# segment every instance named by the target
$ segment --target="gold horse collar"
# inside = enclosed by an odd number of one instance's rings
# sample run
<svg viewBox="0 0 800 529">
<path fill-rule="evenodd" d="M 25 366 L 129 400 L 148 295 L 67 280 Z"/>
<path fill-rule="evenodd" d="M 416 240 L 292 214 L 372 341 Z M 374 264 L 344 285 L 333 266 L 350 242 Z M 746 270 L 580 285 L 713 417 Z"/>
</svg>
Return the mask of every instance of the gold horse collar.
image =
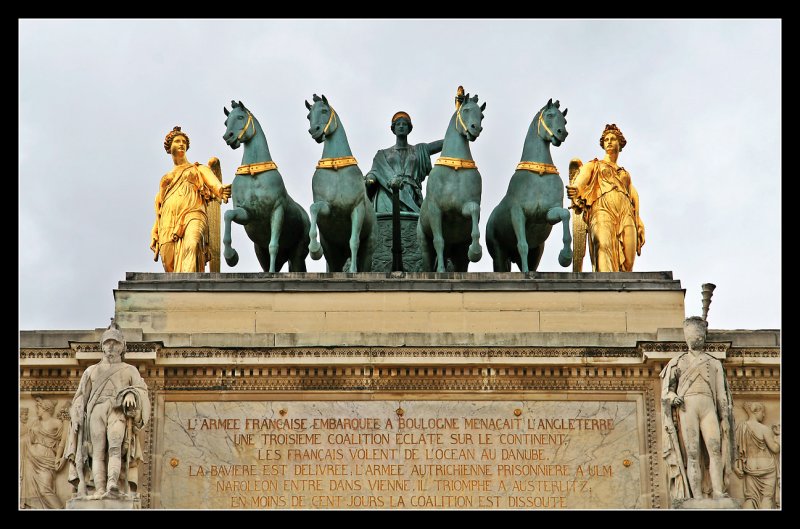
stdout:
<svg viewBox="0 0 800 529">
<path fill-rule="evenodd" d="M 357 160 L 352 156 L 343 156 L 345 157 L 327 158 L 320 159 L 316 167 L 318 169 L 322 169 L 322 168 L 338 170 L 340 168 L 355 165 L 357 165 Z"/>
<path fill-rule="evenodd" d="M 516 170 L 525 170 L 538 173 L 542 175 L 546 173 L 560 175 L 555 165 L 536 162 L 525 161 L 521 161 L 516 165 Z"/>
<path fill-rule="evenodd" d="M 235 174 L 240 175 L 245 174 L 254 175 L 263 172 L 271 170 L 277 170 L 277 165 L 272 161 L 265 162 L 261 162 L 252 164 L 244 165 L 238 167 Z"/>
<path fill-rule="evenodd" d="M 454 169 L 454 170 L 458 170 L 463 168 L 468 169 L 478 169 L 474 160 L 468 160 L 441 156 L 435 161 L 435 165 L 441 165 L 450 167 Z"/>
</svg>

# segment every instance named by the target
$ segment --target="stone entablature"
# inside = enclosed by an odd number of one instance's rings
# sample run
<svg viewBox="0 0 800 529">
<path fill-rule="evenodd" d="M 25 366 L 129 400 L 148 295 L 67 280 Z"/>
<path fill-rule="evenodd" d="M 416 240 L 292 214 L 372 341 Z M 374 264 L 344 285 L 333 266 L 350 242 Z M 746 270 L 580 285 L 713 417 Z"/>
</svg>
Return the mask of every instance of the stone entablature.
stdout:
<svg viewBox="0 0 800 529">
<path fill-rule="evenodd" d="M 474 438 L 458 437 L 456 446 L 480 465 L 479 434 L 465 426 L 473 409 L 490 409 L 504 417 L 534 418 L 542 414 L 553 426 L 590 408 L 601 426 L 621 412 L 624 416 L 609 435 L 623 444 L 606 447 L 604 435 L 587 432 L 559 445 L 517 453 L 547 458 L 550 468 L 569 468 L 569 476 L 554 477 L 559 494 L 519 494 L 499 489 L 516 481 L 491 475 L 491 493 L 463 493 L 460 500 L 442 500 L 434 488 L 460 486 L 449 477 L 438 483 L 417 480 L 406 467 L 391 486 L 408 487 L 406 499 L 431 508 L 569 508 L 590 506 L 576 488 L 578 468 L 569 452 L 596 454 L 593 479 L 582 483 L 597 490 L 605 508 L 666 508 L 668 503 L 661 451 L 660 372 L 670 359 L 687 349 L 682 332 L 684 292 L 669 272 L 618 274 L 371 274 L 307 274 L 309 282 L 290 274 L 129 274 L 115 293 L 117 316 L 127 341 L 126 362 L 136 367 L 149 387 L 152 423 L 147 427 L 141 489 L 142 508 L 218 507 L 223 508 L 400 507 L 395 494 L 374 491 L 382 505 L 336 491 L 325 481 L 323 496 L 292 490 L 312 462 L 279 460 L 286 472 L 301 472 L 286 485 L 262 475 L 259 486 L 275 487 L 272 496 L 229 492 L 237 480 L 197 476 L 197 468 L 225 464 L 250 468 L 268 449 L 243 426 L 230 431 L 230 439 L 243 444 L 220 460 L 191 450 L 174 420 L 201 420 L 220 402 L 225 415 L 306 417 L 367 414 L 385 420 L 440 417 L 438 405 L 461 422 L 433 448 L 448 451 L 451 433 L 474 433 Z M 102 329 L 71 331 L 21 331 L 20 336 L 20 406 L 32 418 L 36 397 L 55 400 L 57 413 L 71 398 L 85 369 L 99 360 Z M 744 403 L 762 403 L 766 409 L 764 425 L 780 422 L 780 332 L 776 330 L 742 331 L 710 330 L 705 351 L 722 361 L 733 395 L 735 420 L 745 420 Z M 326 461 L 355 484 L 362 462 L 346 453 L 343 461 Z M 226 439 L 198 431 L 196 441 L 214 454 Z M 71 492 L 63 470 L 55 476 L 58 494 L 65 502 Z M 496 436 L 486 446 L 515 458 L 513 448 Z M 163 495 L 163 487 L 188 485 L 193 494 Z M 743 498 L 743 481 L 732 475 L 731 496 Z M 557 430 L 520 429 L 519 434 L 531 433 L 559 439 Z M 392 464 L 413 464 L 393 451 Z M 194 505 L 195 492 L 209 501 Z M 363 323 L 393 321 L 392 327 Z M 288 323 L 307 319 L 304 328 Z M 330 448 L 325 436 L 317 448 Z M 238 329 L 242 312 L 247 323 Z"/>
</svg>

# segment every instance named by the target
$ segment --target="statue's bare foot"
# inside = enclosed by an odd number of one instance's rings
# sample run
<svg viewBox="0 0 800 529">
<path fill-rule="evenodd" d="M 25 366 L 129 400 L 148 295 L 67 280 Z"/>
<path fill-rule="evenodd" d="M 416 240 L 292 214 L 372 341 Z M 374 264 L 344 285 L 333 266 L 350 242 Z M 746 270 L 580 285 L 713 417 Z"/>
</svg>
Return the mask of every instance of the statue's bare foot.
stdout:
<svg viewBox="0 0 800 529">
<path fill-rule="evenodd" d="M 727 498 L 730 496 L 726 493 L 720 492 L 712 492 L 712 499 L 716 500 L 721 499 Z"/>
<path fill-rule="evenodd" d="M 80 483 L 77 489 L 77 491 L 75 497 L 78 498 L 84 498 L 88 495 L 87 491 L 86 486 L 84 483 Z"/>
</svg>

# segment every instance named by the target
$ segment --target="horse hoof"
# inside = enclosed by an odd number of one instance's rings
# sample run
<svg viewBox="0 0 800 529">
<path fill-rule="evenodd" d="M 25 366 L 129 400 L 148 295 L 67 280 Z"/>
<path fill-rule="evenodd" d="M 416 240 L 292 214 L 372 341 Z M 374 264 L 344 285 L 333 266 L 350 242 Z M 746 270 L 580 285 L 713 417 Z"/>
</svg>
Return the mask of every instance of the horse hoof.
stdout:
<svg viewBox="0 0 800 529">
<path fill-rule="evenodd" d="M 234 250 L 233 249 L 229 255 L 228 252 L 224 252 L 224 256 L 227 264 L 229 267 L 233 267 L 237 265 L 239 258 L 238 253 Z"/>
<path fill-rule="evenodd" d="M 477 262 L 481 259 L 482 255 L 482 249 L 480 245 L 475 245 L 475 247 L 471 246 L 468 252 L 468 258 L 470 262 Z"/>
<path fill-rule="evenodd" d="M 566 249 L 562 249 L 562 250 L 559 254 L 558 260 L 560 265 L 563 267 L 568 267 L 572 263 L 573 255 L 571 250 Z"/>
<path fill-rule="evenodd" d="M 309 244 L 309 249 L 310 255 L 313 260 L 319 260 L 323 256 L 323 252 L 320 245 L 317 241 L 313 241 L 313 242 Z"/>
</svg>

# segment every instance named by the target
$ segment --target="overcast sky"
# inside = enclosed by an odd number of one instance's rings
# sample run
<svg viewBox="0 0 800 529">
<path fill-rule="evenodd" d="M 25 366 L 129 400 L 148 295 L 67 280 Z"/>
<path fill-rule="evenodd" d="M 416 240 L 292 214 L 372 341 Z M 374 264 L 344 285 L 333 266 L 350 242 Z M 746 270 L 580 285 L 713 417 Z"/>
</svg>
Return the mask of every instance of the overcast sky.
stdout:
<svg viewBox="0 0 800 529">
<path fill-rule="evenodd" d="M 485 242 L 485 222 L 506 191 L 532 117 L 551 97 L 569 108 L 566 142 L 550 151 L 565 180 L 569 159 L 602 157 L 598 139 L 606 123 L 617 123 L 628 141 L 619 158 L 639 192 L 647 241 L 633 271 L 671 271 L 686 290 L 686 315 L 700 315 L 700 284 L 711 281 L 717 285 L 709 317 L 712 329 L 781 328 L 781 22 L 776 20 L 698 21 L 404 20 L 215 21 L 21 20 L 19 28 L 19 329 L 88 329 L 106 326 L 114 310 L 113 291 L 128 271 L 163 272 L 149 248 L 154 198 L 161 176 L 173 166 L 162 145 L 165 134 L 178 124 L 190 135 L 189 160 L 206 163 L 210 156 L 220 157 L 225 181 L 230 183 L 243 153 L 224 144 L 223 106 L 240 99 L 260 121 L 290 195 L 307 210 L 312 202 L 311 178 L 323 147 L 310 138 L 303 100 L 324 93 L 338 112 L 361 170 L 367 173 L 376 150 L 394 144 L 389 118 L 400 109 L 412 115 L 411 144 L 441 139 L 454 110 L 453 97 L 458 84 L 487 103 L 482 134 L 470 147 L 483 179 L 481 225 L 482 261 L 470 265 L 469 271 L 493 270 Z M 235 224 L 232 239 L 242 259 L 234 269 L 222 262 L 222 272 L 261 272 L 243 228 Z M 561 230 L 557 225 L 550 237 L 538 271 L 572 271 L 557 264 Z M 324 261 L 306 260 L 309 271 L 324 271 Z"/>
</svg>

